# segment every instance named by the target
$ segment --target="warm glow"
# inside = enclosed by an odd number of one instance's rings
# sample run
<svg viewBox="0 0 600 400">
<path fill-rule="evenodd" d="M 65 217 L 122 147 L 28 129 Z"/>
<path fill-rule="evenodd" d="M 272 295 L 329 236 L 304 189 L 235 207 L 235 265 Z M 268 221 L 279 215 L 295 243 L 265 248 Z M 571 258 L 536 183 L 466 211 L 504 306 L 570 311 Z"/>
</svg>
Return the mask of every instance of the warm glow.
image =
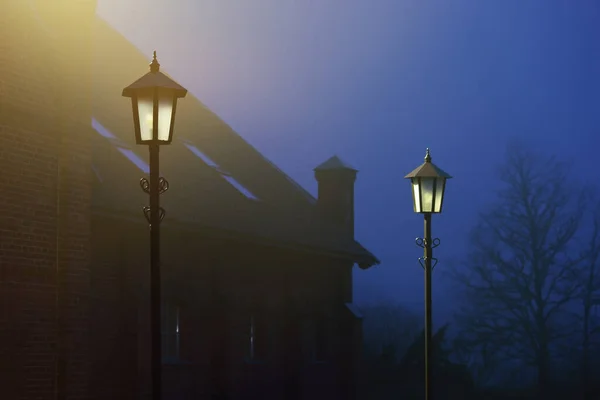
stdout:
<svg viewBox="0 0 600 400">
<path fill-rule="evenodd" d="M 421 202 L 422 212 L 433 212 L 433 208 L 434 186 L 435 178 L 421 178 L 421 190 L 420 188 L 421 196 Z"/>
<path fill-rule="evenodd" d="M 438 213 L 441 212 L 443 196 L 444 194 L 445 179 L 441 178 L 437 178 L 436 181 L 436 189 L 435 193 L 436 193 L 435 197 L 434 212 Z"/>
<path fill-rule="evenodd" d="M 151 97 L 138 97 L 138 106 L 141 141 L 148 141 L 152 140 L 153 136 L 153 102 Z"/>
<path fill-rule="evenodd" d="M 440 213 L 442 207 L 445 182 L 445 178 L 422 177 L 420 178 L 414 178 L 411 180 L 412 186 L 414 205 L 414 211 L 418 213 Z"/>
<path fill-rule="evenodd" d="M 141 140 L 145 142 L 146 141 L 156 140 L 159 142 L 165 142 L 169 141 L 171 122 L 173 111 L 173 97 L 167 94 L 159 94 L 158 109 L 158 133 L 155 137 L 153 130 L 153 98 L 149 96 L 142 97 L 138 97 L 138 109 L 139 115 Z"/>
<path fill-rule="evenodd" d="M 416 179 L 412 179 L 413 199 L 414 207 L 414 211 L 418 213 L 422 212 L 421 211 L 421 204 L 420 193 L 419 189 L 418 178 L 414 178 Z"/>
<path fill-rule="evenodd" d="M 171 121 L 172 117 L 173 105 L 173 97 L 168 95 L 159 96 L 158 108 L 159 106 L 158 115 L 158 140 L 162 142 L 163 141 L 168 141 L 170 136 Z"/>
</svg>

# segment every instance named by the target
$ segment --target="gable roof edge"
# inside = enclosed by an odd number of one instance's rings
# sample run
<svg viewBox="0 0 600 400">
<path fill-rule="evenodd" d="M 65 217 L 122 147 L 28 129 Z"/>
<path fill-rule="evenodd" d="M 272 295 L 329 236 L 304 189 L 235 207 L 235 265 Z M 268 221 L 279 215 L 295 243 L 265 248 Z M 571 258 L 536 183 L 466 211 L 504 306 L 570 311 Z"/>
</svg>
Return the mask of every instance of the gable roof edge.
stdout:
<svg viewBox="0 0 600 400">
<path fill-rule="evenodd" d="M 356 241 L 355 242 L 364 252 L 364 254 L 333 250 L 321 247 L 306 245 L 285 241 L 280 241 L 262 236 L 256 236 L 215 227 L 204 226 L 200 226 L 196 224 L 188 224 L 177 221 L 171 222 L 163 222 L 162 226 L 166 228 L 183 229 L 195 233 L 208 235 L 212 237 L 244 241 L 284 249 L 288 249 L 307 252 L 311 254 L 326 256 L 338 259 L 342 259 L 356 263 L 362 269 L 367 269 L 375 265 L 379 265 L 381 261 Z M 125 212 L 117 212 L 97 206 L 92 206 L 92 216 L 100 216 L 142 224 L 148 224 L 144 219 Z"/>
</svg>

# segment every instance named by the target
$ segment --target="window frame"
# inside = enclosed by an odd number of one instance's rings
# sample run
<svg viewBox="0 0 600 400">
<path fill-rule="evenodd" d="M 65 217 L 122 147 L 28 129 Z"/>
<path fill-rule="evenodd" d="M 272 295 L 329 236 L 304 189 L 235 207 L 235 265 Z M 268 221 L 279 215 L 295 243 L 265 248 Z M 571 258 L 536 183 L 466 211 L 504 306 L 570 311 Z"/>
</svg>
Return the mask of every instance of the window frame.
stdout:
<svg viewBox="0 0 600 400">
<path fill-rule="evenodd" d="M 317 314 L 313 320 L 311 355 L 311 362 L 314 364 L 323 364 L 328 363 L 331 357 L 331 352 L 330 345 L 331 339 L 329 321 L 327 317 L 323 314 Z"/>
<path fill-rule="evenodd" d="M 254 310 L 249 315 L 246 327 L 245 348 L 245 362 L 249 364 L 264 364 L 268 362 L 271 355 L 270 341 L 271 337 L 271 325 L 269 319 L 264 310 Z M 264 334 L 258 337 L 264 337 L 264 343 L 258 342 L 258 344 L 255 342 L 258 330 L 259 335 L 262 330 Z"/>
<path fill-rule="evenodd" d="M 163 301 L 161 308 L 161 356 L 162 364 L 176 363 L 182 361 L 181 352 L 181 306 L 179 302 L 169 301 Z M 174 330 L 172 332 L 168 331 L 170 327 Z M 172 314 L 173 310 L 175 315 L 173 320 Z M 172 321 L 175 326 L 170 326 Z"/>
</svg>

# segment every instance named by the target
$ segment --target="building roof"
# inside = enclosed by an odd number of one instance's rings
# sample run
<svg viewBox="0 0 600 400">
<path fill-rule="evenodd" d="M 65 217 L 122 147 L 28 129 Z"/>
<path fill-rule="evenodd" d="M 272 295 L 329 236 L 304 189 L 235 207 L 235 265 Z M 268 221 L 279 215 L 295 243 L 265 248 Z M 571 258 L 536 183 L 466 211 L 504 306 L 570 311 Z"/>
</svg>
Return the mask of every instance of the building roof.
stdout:
<svg viewBox="0 0 600 400">
<path fill-rule="evenodd" d="M 354 240 L 346 239 L 338 227 L 321 219 L 315 211 L 315 198 L 263 156 L 190 93 L 185 99 L 179 101 L 172 145 L 160 147 L 161 175 L 168 179 L 170 190 L 161 195 L 161 204 L 166 210 L 165 222 L 174 221 L 203 230 L 212 229 L 235 234 L 250 240 L 261 240 L 275 245 L 299 247 L 311 251 L 322 252 L 353 260 L 364 268 L 379 263 L 376 257 Z M 93 167 L 96 178 L 93 200 L 94 209 L 120 214 L 136 213 L 143 222 L 142 207 L 148 204 L 147 195 L 140 189 L 139 180 L 147 173 L 148 161 L 147 147 L 135 145 L 130 99 L 121 97 L 122 89 L 148 71 L 148 58 L 99 17 L 95 31 L 95 46 L 92 129 Z"/>
</svg>

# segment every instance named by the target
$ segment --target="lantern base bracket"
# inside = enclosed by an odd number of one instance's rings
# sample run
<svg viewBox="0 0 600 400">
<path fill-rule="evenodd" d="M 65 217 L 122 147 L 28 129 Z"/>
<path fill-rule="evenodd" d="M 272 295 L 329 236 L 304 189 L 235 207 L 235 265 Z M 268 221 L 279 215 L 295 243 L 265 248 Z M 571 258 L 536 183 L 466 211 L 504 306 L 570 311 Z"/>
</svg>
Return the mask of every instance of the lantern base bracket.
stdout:
<svg viewBox="0 0 600 400">
<path fill-rule="evenodd" d="M 163 194 L 164 193 L 169 189 L 169 185 L 168 181 L 164 178 L 160 177 L 158 181 L 158 190 L 159 194 Z M 143 191 L 148 194 L 150 194 L 150 183 L 148 179 L 146 178 L 141 178 L 140 181 L 140 186 Z"/>
<path fill-rule="evenodd" d="M 152 224 L 151 217 L 151 209 L 149 206 L 145 206 L 144 208 L 143 206 L 143 212 L 146 219 L 150 225 Z M 166 212 L 163 207 L 159 207 L 159 212 L 158 210 L 159 218 L 159 224 L 163 219 L 166 213 Z"/>
<path fill-rule="evenodd" d="M 428 240 L 423 238 L 417 237 L 415 240 L 417 246 L 422 247 L 420 248 L 425 248 L 429 246 L 432 250 L 440 245 L 440 240 L 441 239 L 437 238 L 432 239 L 430 246 L 428 243 Z"/>
<path fill-rule="evenodd" d="M 431 243 L 428 243 L 428 239 L 419 237 L 415 239 L 417 246 L 422 248 L 432 250 L 440 245 L 440 238 L 435 238 L 431 240 Z M 427 264 L 428 258 L 426 256 L 418 258 L 418 260 L 423 269 L 425 269 Z M 438 262 L 438 259 L 431 257 L 430 261 L 434 263 L 432 266 L 430 262 L 432 272 Z"/>
<path fill-rule="evenodd" d="M 420 257 L 418 260 L 422 268 L 425 270 L 427 262 L 427 257 Z M 431 258 L 431 260 L 433 263 L 431 266 L 431 271 L 433 271 L 438 262 L 438 259 L 436 258 Z"/>
</svg>

